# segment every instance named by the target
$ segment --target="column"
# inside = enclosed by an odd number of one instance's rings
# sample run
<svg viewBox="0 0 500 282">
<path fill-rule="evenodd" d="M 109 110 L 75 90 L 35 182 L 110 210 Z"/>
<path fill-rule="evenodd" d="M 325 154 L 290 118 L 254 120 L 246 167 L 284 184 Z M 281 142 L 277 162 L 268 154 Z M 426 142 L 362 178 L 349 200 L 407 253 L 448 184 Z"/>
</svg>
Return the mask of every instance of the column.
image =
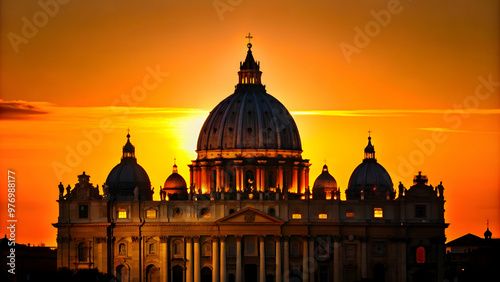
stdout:
<svg viewBox="0 0 500 282">
<path fill-rule="evenodd" d="M 302 246 L 303 244 L 303 252 L 302 257 L 303 255 L 303 264 L 302 268 L 303 270 L 302 277 L 303 277 L 302 281 L 304 282 L 308 282 L 309 280 L 309 275 L 308 256 L 308 238 L 304 236 L 303 239 Z"/>
<path fill-rule="evenodd" d="M 220 262 L 219 253 L 218 238 L 214 236 L 212 239 L 212 281 L 219 281 L 219 269 L 220 271 L 219 262 Z"/>
<path fill-rule="evenodd" d="M 161 281 L 169 281 L 168 269 L 167 265 L 168 259 L 168 239 L 161 239 L 160 237 L 160 245 L 159 243 L 160 249 L 159 247 L 160 255 L 160 277 Z"/>
<path fill-rule="evenodd" d="M 367 248 L 366 243 L 367 239 L 366 238 L 362 238 L 360 239 L 361 243 L 361 278 L 367 278 Z"/>
<path fill-rule="evenodd" d="M 201 282 L 201 276 L 200 257 L 200 248 L 199 237 L 195 236 L 194 238 L 193 236 L 194 244 L 193 242 L 194 260 L 194 282 Z"/>
<path fill-rule="evenodd" d="M 226 282 L 227 280 L 226 261 L 226 241 L 225 243 L 226 238 L 225 236 L 221 236 L 220 239 L 220 258 L 221 256 L 220 265 L 220 273 L 221 277 L 220 282 Z"/>
<path fill-rule="evenodd" d="M 281 241 L 279 236 L 276 236 L 275 239 L 276 240 L 275 245 L 276 268 L 275 273 L 276 280 L 277 282 L 281 282 L 282 281 L 281 268 Z"/>
<path fill-rule="evenodd" d="M 260 282 L 265 282 L 265 237 L 263 236 L 259 236 L 259 262 L 260 260 L 259 269 L 259 274 L 260 272 L 259 279 Z"/>
<path fill-rule="evenodd" d="M 401 238 L 399 242 L 399 244 L 400 254 L 398 259 L 399 259 L 400 266 L 399 268 L 401 272 L 400 275 L 400 281 L 406 281 L 407 274 L 406 263 L 406 240 L 403 238 Z"/>
<path fill-rule="evenodd" d="M 190 237 L 185 237 L 186 243 L 186 282 L 193 282 L 193 268 L 192 249 L 192 238 Z"/>
<path fill-rule="evenodd" d="M 309 239 L 309 253 L 308 257 L 309 261 L 309 266 L 308 270 L 309 276 L 309 280 L 310 282 L 314 282 L 315 270 L 315 264 L 316 262 L 314 253 L 315 247 L 314 249 L 315 237 L 313 236 L 312 235 Z"/>
<path fill-rule="evenodd" d="M 241 282 L 242 280 L 242 255 L 241 244 L 242 236 L 236 236 L 236 250 L 237 254 L 236 261 L 236 282 Z"/>
<path fill-rule="evenodd" d="M 292 187 L 291 192 L 300 193 L 300 189 L 299 189 L 297 180 L 298 176 L 297 167 L 295 166 L 294 165 L 293 170 Z"/>
<path fill-rule="evenodd" d="M 283 241 L 284 247 L 284 258 L 283 267 L 284 269 L 283 274 L 284 282 L 289 282 L 289 275 L 290 277 L 289 268 L 289 237 L 285 236 L 287 237 L 284 237 L 284 243 Z"/>
<path fill-rule="evenodd" d="M 333 247 L 334 245 L 334 274 L 334 281 L 340 281 L 341 278 L 340 273 L 340 251 L 341 245 L 340 240 L 341 240 L 340 236 L 334 236 L 333 241 L 334 239 Z"/>
</svg>

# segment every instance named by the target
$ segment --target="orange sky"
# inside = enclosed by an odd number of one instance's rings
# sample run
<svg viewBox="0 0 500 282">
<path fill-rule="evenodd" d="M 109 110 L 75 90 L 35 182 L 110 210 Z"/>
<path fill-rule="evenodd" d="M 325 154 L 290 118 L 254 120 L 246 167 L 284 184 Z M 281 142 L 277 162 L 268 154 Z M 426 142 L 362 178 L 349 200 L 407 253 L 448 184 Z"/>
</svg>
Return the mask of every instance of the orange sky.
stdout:
<svg viewBox="0 0 500 282">
<path fill-rule="evenodd" d="M 279 99 L 293 114 L 300 131 L 305 158 L 311 159 L 311 187 L 325 160 L 342 190 L 346 189 L 350 174 L 362 159 L 368 130 L 372 130 L 377 159 L 389 172 L 396 186 L 399 181 L 409 188 L 414 174 L 421 170 L 434 186 L 443 181 L 446 202 L 447 238 L 452 239 L 467 233 L 482 235 L 488 218 L 494 238 L 500 236 L 500 175 L 499 4 L 494 1 L 356 1 L 131 1 L 40 1 L 53 4 L 42 7 L 37 1 L 2 1 L 0 12 L 1 53 L 0 68 L 0 162 L 0 227 L 5 231 L 7 169 L 15 169 L 17 178 L 17 242 L 55 245 L 56 230 L 50 224 L 57 221 L 57 186 L 60 180 L 66 185 L 76 183 L 78 174 L 85 170 L 93 183 L 101 186 L 110 170 L 119 162 L 129 126 L 138 161 L 147 171 L 157 191 L 171 172 L 174 156 L 183 177 L 189 178 L 187 164 L 196 157 L 194 150 L 199 129 L 211 108 L 234 91 L 239 64 L 246 56 L 246 33 L 253 32 L 253 56 L 261 62 L 262 79 L 269 93 Z M 67 158 L 68 151 L 79 149 L 84 153 L 78 158 Z M 66 170 L 54 171 L 54 164 L 64 166 Z M 352 54 L 346 55 L 345 46 L 350 46 Z M 100 125 L 111 125 L 112 129 L 100 129 Z M 141 87 L 148 88 L 144 93 L 136 91 Z"/>
</svg>

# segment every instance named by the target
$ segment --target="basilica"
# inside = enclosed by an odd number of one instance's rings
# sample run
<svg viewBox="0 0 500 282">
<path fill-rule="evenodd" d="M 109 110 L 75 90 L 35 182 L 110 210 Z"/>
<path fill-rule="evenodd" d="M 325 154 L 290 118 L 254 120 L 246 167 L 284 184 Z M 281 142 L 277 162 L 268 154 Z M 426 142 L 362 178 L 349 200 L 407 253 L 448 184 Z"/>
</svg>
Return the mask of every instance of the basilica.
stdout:
<svg viewBox="0 0 500 282">
<path fill-rule="evenodd" d="M 59 184 L 59 218 L 53 225 L 57 230 L 57 267 L 70 269 L 95 268 L 102 272 L 114 275 L 118 281 L 231 282 L 356 281 L 435 282 L 444 280 L 445 233 L 443 185 L 429 185 L 427 176 L 418 172 L 408 189 L 400 182 L 396 190 L 389 174 L 377 160 L 372 138 L 368 137 L 363 160 L 353 171 L 345 191 L 338 189 L 336 181 L 325 164 L 310 189 L 309 168 L 311 164 L 303 155 L 300 134 L 292 116 L 283 104 L 267 92 L 261 81 L 260 63 L 255 60 L 252 51 L 252 44 L 248 42 L 246 58 L 240 65 L 237 84 L 233 93 L 218 104 L 210 113 L 200 131 L 196 148 L 197 158 L 189 164 L 189 183 L 178 173 L 176 164 L 159 192 L 161 201 L 153 201 L 154 192 L 147 172 L 139 165 L 132 137 L 128 133 L 120 163 L 112 168 L 101 190 L 90 182 L 90 176 L 83 171 L 74 187 Z M 340 199 L 345 192 L 345 200 Z"/>
</svg>

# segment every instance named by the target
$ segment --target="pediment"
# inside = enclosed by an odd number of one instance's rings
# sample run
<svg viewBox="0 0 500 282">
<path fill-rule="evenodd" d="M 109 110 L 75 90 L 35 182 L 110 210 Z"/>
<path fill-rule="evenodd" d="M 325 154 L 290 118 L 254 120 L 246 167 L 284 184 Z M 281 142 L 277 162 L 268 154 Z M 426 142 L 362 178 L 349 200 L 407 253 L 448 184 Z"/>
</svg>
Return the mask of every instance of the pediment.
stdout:
<svg viewBox="0 0 500 282">
<path fill-rule="evenodd" d="M 249 207 L 229 215 L 216 221 L 217 224 L 247 224 L 245 225 L 254 224 L 259 225 L 263 224 L 268 225 L 268 224 L 277 225 L 281 225 L 285 223 L 280 220 L 255 209 Z"/>
</svg>

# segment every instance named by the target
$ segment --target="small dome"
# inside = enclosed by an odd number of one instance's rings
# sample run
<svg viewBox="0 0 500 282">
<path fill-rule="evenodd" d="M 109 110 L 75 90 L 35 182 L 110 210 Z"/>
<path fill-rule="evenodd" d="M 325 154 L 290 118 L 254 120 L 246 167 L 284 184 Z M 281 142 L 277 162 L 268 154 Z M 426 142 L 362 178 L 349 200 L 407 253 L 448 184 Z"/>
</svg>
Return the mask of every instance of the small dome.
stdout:
<svg viewBox="0 0 500 282">
<path fill-rule="evenodd" d="M 486 239 L 491 239 L 492 235 L 492 233 L 489 229 L 488 227 L 487 229 L 484 233 L 485 240 Z"/>
<path fill-rule="evenodd" d="M 183 177 L 179 174 L 178 173 L 177 166 L 178 165 L 174 164 L 172 173 L 165 181 L 163 190 L 169 195 L 173 194 L 177 194 L 178 197 L 182 196 L 187 196 L 187 186 L 186 182 Z"/>
<path fill-rule="evenodd" d="M 388 173 L 383 166 L 379 164 L 375 158 L 375 153 L 373 145 L 371 143 L 371 138 L 370 136 L 368 145 L 365 149 L 365 157 L 362 163 L 356 167 L 351 176 L 348 184 L 348 188 L 346 191 L 346 196 L 347 200 L 352 199 L 360 199 L 363 192 L 365 198 L 387 198 L 387 193 L 392 200 L 394 198 L 395 194 L 392 180 Z"/>
<path fill-rule="evenodd" d="M 118 200 L 133 200 L 135 187 L 139 187 L 139 200 L 152 200 L 151 183 L 148 175 L 142 166 L 138 165 L 135 156 L 135 147 L 130 142 L 130 135 L 127 135 L 128 140 L 123 149 L 123 154 L 121 162 L 112 169 L 108 176 L 105 184 L 108 186 L 108 190 L 113 199 Z"/>
<path fill-rule="evenodd" d="M 328 168 L 326 164 L 323 167 L 322 172 L 316 179 L 314 183 L 312 192 L 313 194 L 313 199 L 330 199 L 334 198 L 333 194 L 337 191 L 337 183 L 334 177 L 328 172 Z"/>
<path fill-rule="evenodd" d="M 328 172 L 328 168 L 326 164 L 323 167 L 322 173 L 317 177 L 314 183 L 313 187 L 313 191 L 316 189 L 321 189 L 336 190 L 337 188 L 337 183 L 334 177 Z"/>
</svg>

